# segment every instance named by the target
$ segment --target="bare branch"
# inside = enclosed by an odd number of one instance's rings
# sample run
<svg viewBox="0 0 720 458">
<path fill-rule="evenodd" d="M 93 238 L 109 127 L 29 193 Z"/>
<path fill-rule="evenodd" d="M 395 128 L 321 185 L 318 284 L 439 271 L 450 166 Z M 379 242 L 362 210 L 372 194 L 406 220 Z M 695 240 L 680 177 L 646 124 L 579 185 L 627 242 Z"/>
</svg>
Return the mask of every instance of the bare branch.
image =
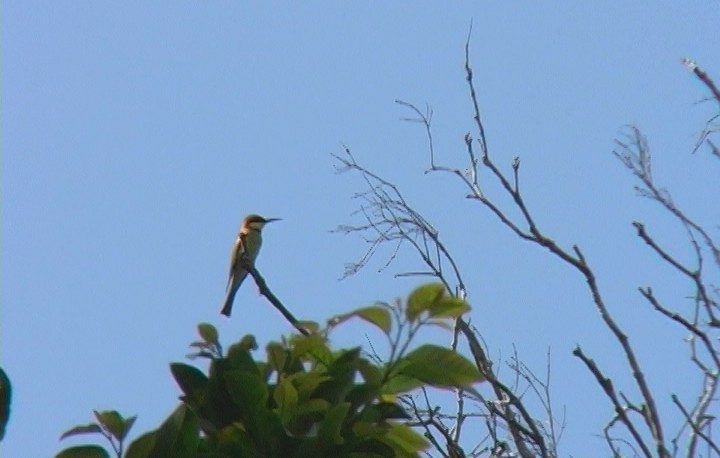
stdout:
<svg viewBox="0 0 720 458">
<path fill-rule="evenodd" d="M 573 351 L 573 355 L 582 360 L 590 371 L 595 377 L 597 381 L 613 405 L 618 419 L 623 423 L 632 436 L 636 444 L 641 448 L 643 455 L 649 458 L 652 457 L 652 453 L 633 423 L 626 413 L 626 408 L 622 405 L 614 388 L 611 380 L 602 373 L 593 360 L 587 357 L 578 345 Z"/>
<path fill-rule="evenodd" d="M 240 259 L 240 261 L 244 263 L 243 267 L 248 271 L 255 281 L 261 294 L 267 298 L 278 311 L 303 335 L 310 335 L 310 332 L 302 326 L 294 316 L 282 303 L 268 287 L 266 282 L 260 273 L 252 263 L 246 260 Z"/>
</svg>

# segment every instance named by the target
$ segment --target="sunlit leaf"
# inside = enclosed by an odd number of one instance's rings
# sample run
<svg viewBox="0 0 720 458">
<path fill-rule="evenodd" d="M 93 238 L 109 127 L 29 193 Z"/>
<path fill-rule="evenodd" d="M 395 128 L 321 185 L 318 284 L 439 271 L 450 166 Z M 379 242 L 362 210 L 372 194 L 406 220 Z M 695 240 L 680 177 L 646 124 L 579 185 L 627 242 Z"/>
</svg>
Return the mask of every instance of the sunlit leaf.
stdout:
<svg viewBox="0 0 720 458">
<path fill-rule="evenodd" d="M 391 423 L 390 428 L 385 435 L 384 440 L 399 451 L 412 455 L 429 447 L 429 442 L 420 434 L 405 424 L 399 423 Z"/>
<path fill-rule="evenodd" d="M 324 382 L 332 378 L 319 372 L 302 372 L 294 374 L 289 378 L 297 389 L 300 399 L 308 399 L 319 385 Z"/>
<path fill-rule="evenodd" d="M 310 333 L 312 334 L 316 333 L 320 330 L 320 326 L 318 322 L 307 320 L 299 320 L 297 323 L 298 326 L 306 330 Z"/>
<path fill-rule="evenodd" d="M 206 323 L 200 323 L 197 328 L 198 332 L 200 336 L 206 343 L 213 344 L 218 344 L 218 332 L 216 328 L 212 324 Z"/>
<path fill-rule="evenodd" d="M 344 402 L 330 408 L 321 422 L 319 426 L 318 435 L 319 437 L 330 444 L 341 444 L 344 442 L 341 434 L 343 423 L 350 409 L 351 405 L 349 402 Z"/>
<path fill-rule="evenodd" d="M 387 335 L 391 329 L 391 316 L 389 311 L 386 307 L 375 305 L 377 306 L 366 306 L 347 313 L 335 316 L 328 321 L 328 325 L 331 327 L 335 327 L 348 320 L 355 317 L 362 319 L 378 327 Z"/>
<path fill-rule="evenodd" d="M 287 351 L 283 345 L 277 342 L 270 342 L 266 347 L 267 361 L 271 366 L 274 369 L 279 373 L 282 372 L 285 366 L 287 358 Z"/>
<path fill-rule="evenodd" d="M 277 406 L 280 410 L 282 418 L 287 418 L 288 412 L 296 406 L 298 402 L 298 392 L 289 379 L 283 377 L 278 384 L 277 384 L 273 393 L 273 398 Z"/>
<path fill-rule="evenodd" d="M 420 314 L 425 311 L 430 309 L 431 306 L 436 303 L 445 295 L 446 291 L 445 286 L 439 283 L 430 283 L 421 286 L 412 291 L 408 297 L 406 311 L 406 316 L 409 321 L 415 321 Z"/>
<path fill-rule="evenodd" d="M 431 305 L 429 309 L 429 315 L 436 318 L 445 317 L 452 318 L 456 318 L 470 311 L 470 306 L 464 300 L 450 296 L 446 296 Z"/>
<path fill-rule="evenodd" d="M 447 348 L 428 344 L 422 346 L 411 352 L 403 358 L 400 373 L 416 378 L 422 381 L 438 387 L 461 387 L 485 380 L 474 364 L 458 353 Z"/>
</svg>

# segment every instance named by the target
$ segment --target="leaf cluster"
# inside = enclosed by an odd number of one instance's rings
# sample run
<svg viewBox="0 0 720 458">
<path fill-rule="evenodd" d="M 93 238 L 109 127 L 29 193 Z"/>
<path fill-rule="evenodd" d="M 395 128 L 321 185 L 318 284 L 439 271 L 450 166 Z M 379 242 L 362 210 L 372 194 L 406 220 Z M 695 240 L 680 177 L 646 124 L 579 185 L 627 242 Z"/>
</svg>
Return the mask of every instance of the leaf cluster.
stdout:
<svg viewBox="0 0 720 458">
<path fill-rule="evenodd" d="M 97 423 L 73 428 L 62 436 L 92 433 L 102 433 L 111 443 L 118 457 L 135 458 L 164 457 L 255 457 L 259 456 L 308 457 L 326 456 L 351 457 L 412 457 L 428 447 L 428 440 L 406 423 L 410 417 L 399 402 L 398 395 L 427 386 L 446 388 L 467 387 L 483 379 L 475 366 L 462 356 L 446 348 L 429 344 L 407 351 L 410 337 L 392 352 L 392 357 L 385 362 L 365 356 L 360 348 L 332 350 L 326 340 L 329 330 L 356 316 L 376 325 L 389 336 L 393 328 L 409 327 L 413 329 L 430 319 L 452 318 L 469 309 L 468 305 L 449 296 L 441 285 L 424 285 L 412 292 L 402 313 L 393 315 L 386 304 L 364 307 L 330 319 L 325 330 L 314 329 L 309 335 L 296 335 L 266 345 L 264 361 L 255 360 L 252 352 L 258 347 L 253 336 L 246 336 L 230 346 L 224 355 L 216 328 L 206 322 L 197 326 L 201 340 L 190 345 L 199 350 L 194 356 L 207 358 L 210 362 L 207 372 L 187 363 L 170 364 L 171 372 L 181 391 L 181 403 L 157 429 L 145 433 L 132 442 L 123 455 L 122 442 L 135 417 L 125 420 L 116 412 L 96 412 Z M 108 457 L 107 452 L 97 445 L 67 448 L 57 458 L 92 457 Z M 393 317 L 403 321 L 393 325 Z"/>
</svg>

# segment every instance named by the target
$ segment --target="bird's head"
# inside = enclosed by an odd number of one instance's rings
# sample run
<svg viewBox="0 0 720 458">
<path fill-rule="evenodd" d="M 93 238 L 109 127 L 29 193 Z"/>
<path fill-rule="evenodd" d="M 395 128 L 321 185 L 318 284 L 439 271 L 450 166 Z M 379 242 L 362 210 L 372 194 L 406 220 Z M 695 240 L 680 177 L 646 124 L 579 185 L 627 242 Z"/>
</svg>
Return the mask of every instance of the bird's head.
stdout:
<svg viewBox="0 0 720 458">
<path fill-rule="evenodd" d="M 255 230 L 259 231 L 263 228 L 265 224 L 276 221 L 280 221 L 280 218 L 265 218 L 259 215 L 255 214 L 250 214 L 244 218 L 241 229 L 246 231 L 249 230 Z"/>
</svg>

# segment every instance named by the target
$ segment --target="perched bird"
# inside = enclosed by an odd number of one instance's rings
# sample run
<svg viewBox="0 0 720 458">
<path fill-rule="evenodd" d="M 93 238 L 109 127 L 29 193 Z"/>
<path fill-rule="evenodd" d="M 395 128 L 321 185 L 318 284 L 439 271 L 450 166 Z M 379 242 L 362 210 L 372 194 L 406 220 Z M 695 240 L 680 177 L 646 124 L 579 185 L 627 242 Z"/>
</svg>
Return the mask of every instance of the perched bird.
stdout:
<svg viewBox="0 0 720 458">
<path fill-rule="evenodd" d="M 228 282 L 226 288 L 226 294 L 223 307 L 221 311 L 222 315 L 230 316 L 235 295 L 238 289 L 248 274 L 248 272 L 243 266 L 242 258 L 245 257 L 250 264 L 254 264 L 256 258 L 262 243 L 261 229 L 268 223 L 280 220 L 280 218 L 265 218 L 256 214 L 250 214 L 244 218 L 231 252 Z"/>
</svg>

